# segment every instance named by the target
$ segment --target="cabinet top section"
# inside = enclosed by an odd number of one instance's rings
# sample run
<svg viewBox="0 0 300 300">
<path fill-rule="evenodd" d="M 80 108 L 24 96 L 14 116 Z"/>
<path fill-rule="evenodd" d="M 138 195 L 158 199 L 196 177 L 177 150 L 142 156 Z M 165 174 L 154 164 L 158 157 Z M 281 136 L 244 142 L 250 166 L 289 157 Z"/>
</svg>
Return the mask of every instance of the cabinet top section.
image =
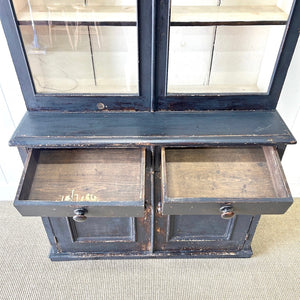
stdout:
<svg viewBox="0 0 300 300">
<path fill-rule="evenodd" d="M 185 113 L 181 112 L 129 113 L 73 113 L 51 112 L 27 112 L 10 140 L 10 146 L 22 146 L 32 148 L 54 148 L 99 147 L 103 146 L 118 147 L 129 147 L 156 145 L 172 146 L 219 145 L 232 145 L 251 144 L 274 145 L 279 143 L 288 144 L 296 143 L 295 139 L 276 110 L 271 111 L 209 111 Z"/>
</svg>

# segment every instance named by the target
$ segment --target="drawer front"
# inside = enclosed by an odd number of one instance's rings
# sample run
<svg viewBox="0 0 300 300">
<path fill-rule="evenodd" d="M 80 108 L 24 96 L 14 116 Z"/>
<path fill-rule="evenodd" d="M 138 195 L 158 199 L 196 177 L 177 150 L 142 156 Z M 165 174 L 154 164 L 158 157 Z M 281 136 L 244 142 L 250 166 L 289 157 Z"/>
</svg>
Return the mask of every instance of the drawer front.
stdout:
<svg viewBox="0 0 300 300">
<path fill-rule="evenodd" d="M 162 149 L 162 161 L 161 165 L 163 202 L 162 207 L 162 213 L 166 215 L 193 215 L 197 214 L 208 215 L 220 214 L 224 218 L 230 218 L 236 215 L 280 214 L 285 212 L 292 203 L 292 198 L 283 172 L 278 154 L 274 147 L 233 147 L 225 148 Z"/>
<path fill-rule="evenodd" d="M 71 217 L 80 222 L 89 217 L 144 217 L 145 195 L 145 175 L 146 171 L 145 160 L 145 149 L 68 149 L 66 150 L 30 150 L 27 159 L 16 198 L 14 204 L 21 214 L 28 216 Z"/>
</svg>

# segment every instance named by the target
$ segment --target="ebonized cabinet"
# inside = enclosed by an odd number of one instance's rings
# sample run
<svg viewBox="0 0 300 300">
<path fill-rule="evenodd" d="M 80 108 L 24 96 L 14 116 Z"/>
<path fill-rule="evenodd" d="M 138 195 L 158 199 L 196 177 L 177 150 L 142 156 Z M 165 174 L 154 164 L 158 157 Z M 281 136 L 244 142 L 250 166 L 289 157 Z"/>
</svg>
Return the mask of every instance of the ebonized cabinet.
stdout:
<svg viewBox="0 0 300 300">
<path fill-rule="evenodd" d="M 275 109 L 298 36 L 300 5 L 298 1 L 230 1 L 163 1 L 157 0 L 79 1 L 1 0 L 1 18 L 28 110 L 9 143 L 26 152 L 25 166 L 14 204 L 23 216 L 41 216 L 51 245 L 50 259 L 55 260 L 110 258 L 193 257 L 248 257 L 252 255 L 251 242 L 261 214 L 283 214 L 293 202 L 280 162 L 286 145 L 297 142 Z"/>
</svg>

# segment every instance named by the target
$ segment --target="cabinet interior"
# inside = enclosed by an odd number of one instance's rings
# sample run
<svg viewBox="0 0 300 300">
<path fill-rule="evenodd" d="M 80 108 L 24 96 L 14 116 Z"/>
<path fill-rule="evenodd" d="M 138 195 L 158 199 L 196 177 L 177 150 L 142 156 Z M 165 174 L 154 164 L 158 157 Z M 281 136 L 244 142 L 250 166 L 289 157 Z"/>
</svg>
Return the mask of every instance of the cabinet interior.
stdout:
<svg viewBox="0 0 300 300">
<path fill-rule="evenodd" d="M 256 25 L 254 26 L 175 26 L 170 28 L 169 60 L 168 83 L 168 93 L 172 94 L 177 93 L 264 93 L 268 92 L 269 87 L 275 65 L 280 48 L 282 39 L 285 29 L 284 25 L 262 26 Z"/>
<path fill-rule="evenodd" d="M 268 93 L 285 29 L 293 1 L 220 1 L 172 1 L 169 44 L 168 79 L 167 93 L 172 94 L 187 94 L 192 93 L 203 94 L 218 93 L 231 94 Z"/>
<path fill-rule="evenodd" d="M 202 1 L 192 0 L 172 0 L 171 22 L 181 22 L 194 21 L 194 22 L 217 21 L 221 22 L 236 21 L 287 21 L 293 2 L 293 0 L 266 0 L 262 1 L 256 0 L 206 0 Z"/>
<path fill-rule="evenodd" d="M 137 2 L 133 0 L 104 1 L 86 0 L 67 0 L 60 2 L 33 0 L 28 1 L 14 0 L 14 5 L 27 55 L 36 93 L 60 94 L 76 94 L 139 95 L 139 69 L 137 14 Z M 289 15 L 293 4 L 293 0 L 279 0 L 251 1 L 227 0 L 185 1 L 173 0 L 170 5 L 170 18 L 167 87 L 167 94 L 268 94 Z"/>
</svg>

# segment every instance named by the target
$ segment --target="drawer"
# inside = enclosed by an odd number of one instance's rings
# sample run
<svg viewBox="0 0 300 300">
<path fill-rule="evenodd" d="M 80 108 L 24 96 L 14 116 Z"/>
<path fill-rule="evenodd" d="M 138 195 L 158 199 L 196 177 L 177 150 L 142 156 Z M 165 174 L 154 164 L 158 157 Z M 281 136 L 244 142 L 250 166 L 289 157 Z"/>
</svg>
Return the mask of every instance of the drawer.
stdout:
<svg viewBox="0 0 300 300">
<path fill-rule="evenodd" d="M 65 149 L 63 150 L 30 150 L 26 161 L 24 170 L 14 204 L 21 214 L 25 216 L 64 217 L 75 216 L 76 221 L 83 221 L 88 217 L 144 217 L 145 193 L 145 149 Z"/>
<path fill-rule="evenodd" d="M 224 218 L 230 218 L 237 214 L 245 215 L 278 214 L 284 213 L 293 202 L 281 165 L 277 150 L 273 147 L 267 146 L 265 147 L 243 147 L 178 149 L 172 148 L 162 149 L 161 165 L 162 185 L 162 213 L 169 215 L 193 215 L 197 214 L 210 215 L 220 214 Z"/>
</svg>

